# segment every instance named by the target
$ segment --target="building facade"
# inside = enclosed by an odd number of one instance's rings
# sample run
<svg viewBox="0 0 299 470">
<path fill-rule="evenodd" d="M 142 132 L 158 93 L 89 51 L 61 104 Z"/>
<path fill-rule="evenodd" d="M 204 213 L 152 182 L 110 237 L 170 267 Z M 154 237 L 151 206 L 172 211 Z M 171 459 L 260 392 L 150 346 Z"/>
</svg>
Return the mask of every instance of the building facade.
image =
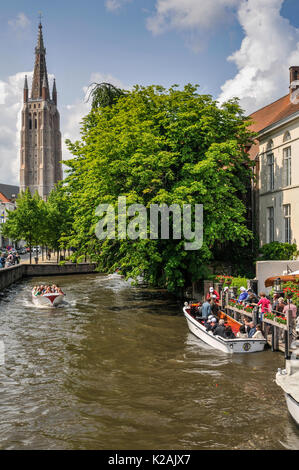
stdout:
<svg viewBox="0 0 299 470">
<path fill-rule="evenodd" d="M 258 133 L 257 144 L 251 148 L 251 155 L 255 160 L 256 164 L 255 168 L 257 181 L 255 191 L 255 216 L 257 220 L 256 229 L 261 245 L 275 241 L 290 243 L 296 243 L 299 247 L 299 103 L 293 99 L 294 90 L 299 89 L 299 83 L 293 86 L 299 75 L 299 67 L 290 67 L 290 90 L 289 94 L 252 114 L 253 125 L 252 129 Z"/>
<path fill-rule="evenodd" d="M 10 246 L 13 244 L 13 240 L 3 237 L 2 234 L 1 225 L 6 222 L 8 211 L 13 211 L 16 207 L 15 201 L 19 192 L 19 187 L 5 184 L 0 184 L 0 248 L 5 249 L 9 244 Z"/>
<path fill-rule="evenodd" d="M 20 190 L 25 191 L 27 187 L 33 195 L 37 191 L 43 199 L 47 199 L 47 197 L 58 181 L 62 180 L 62 163 L 60 121 L 60 116 L 57 107 L 57 93 L 55 79 L 54 79 L 51 96 L 50 94 L 47 69 L 46 64 L 46 51 L 43 40 L 42 26 L 40 22 L 39 27 L 37 47 L 35 49 L 35 62 L 31 93 L 30 98 L 27 77 L 25 77 L 24 90 L 24 103 L 22 113 L 21 144 L 20 157 Z"/>
</svg>

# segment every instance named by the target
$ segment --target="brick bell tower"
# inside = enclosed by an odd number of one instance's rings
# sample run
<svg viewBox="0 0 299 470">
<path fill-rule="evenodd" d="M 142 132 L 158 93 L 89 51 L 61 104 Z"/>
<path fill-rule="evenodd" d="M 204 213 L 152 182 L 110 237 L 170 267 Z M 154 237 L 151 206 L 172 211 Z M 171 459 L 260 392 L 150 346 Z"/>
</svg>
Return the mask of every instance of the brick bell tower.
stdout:
<svg viewBox="0 0 299 470">
<path fill-rule="evenodd" d="M 22 113 L 21 144 L 20 163 L 20 190 L 25 191 L 26 187 L 30 189 L 31 194 L 34 194 L 36 190 L 42 198 L 46 200 L 54 185 L 63 178 L 61 161 L 62 157 L 61 148 L 60 116 L 57 107 L 57 93 L 55 79 L 54 79 L 52 91 L 52 98 L 50 95 L 46 62 L 46 50 L 44 46 L 42 30 L 42 25 L 40 22 L 39 27 L 37 47 L 35 49 L 35 64 L 32 85 L 31 96 L 29 99 L 29 94 L 27 76 L 25 76 L 24 91 L 24 103 Z"/>
</svg>

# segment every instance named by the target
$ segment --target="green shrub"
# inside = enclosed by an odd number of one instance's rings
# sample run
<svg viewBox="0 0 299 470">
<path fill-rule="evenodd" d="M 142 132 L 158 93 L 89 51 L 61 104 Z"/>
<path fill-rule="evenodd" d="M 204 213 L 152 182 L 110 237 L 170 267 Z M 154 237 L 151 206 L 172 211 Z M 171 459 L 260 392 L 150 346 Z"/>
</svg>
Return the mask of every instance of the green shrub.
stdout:
<svg viewBox="0 0 299 470">
<path fill-rule="evenodd" d="M 244 287 L 247 288 L 247 279 L 242 277 L 233 277 L 231 285 L 231 287 L 237 287 L 238 289 L 238 294 L 240 294 L 240 287 Z"/>
<path fill-rule="evenodd" d="M 296 244 L 283 243 L 275 241 L 264 245 L 260 250 L 261 256 L 258 260 L 290 260 L 298 255 L 297 246 Z"/>
</svg>

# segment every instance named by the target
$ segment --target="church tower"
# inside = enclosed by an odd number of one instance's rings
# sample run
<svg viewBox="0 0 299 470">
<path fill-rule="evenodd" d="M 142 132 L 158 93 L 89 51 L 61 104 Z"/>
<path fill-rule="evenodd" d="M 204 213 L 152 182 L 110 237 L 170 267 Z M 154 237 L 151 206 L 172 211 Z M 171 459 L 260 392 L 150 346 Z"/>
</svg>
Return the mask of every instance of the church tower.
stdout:
<svg viewBox="0 0 299 470">
<path fill-rule="evenodd" d="M 60 116 L 57 107 L 57 93 L 55 79 L 53 84 L 52 97 L 50 94 L 46 62 L 46 50 L 44 46 L 42 30 L 42 25 L 40 22 L 39 27 L 37 47 L 35 49 L 35 63 L 31 94 L 29 98 L 29 93 L 27 77 L 25 75 L 24 92 L 24 103 L 22 113 L 21 144 L 20 167 L 20 190 L 24 192 L 27 187 L 33 195 L 37 190 L 39 194 L 45 200 L 58 181 L 62 180 L 62 165 L 60 162 L 62 158 L 61 145 Z"/>
</svg>

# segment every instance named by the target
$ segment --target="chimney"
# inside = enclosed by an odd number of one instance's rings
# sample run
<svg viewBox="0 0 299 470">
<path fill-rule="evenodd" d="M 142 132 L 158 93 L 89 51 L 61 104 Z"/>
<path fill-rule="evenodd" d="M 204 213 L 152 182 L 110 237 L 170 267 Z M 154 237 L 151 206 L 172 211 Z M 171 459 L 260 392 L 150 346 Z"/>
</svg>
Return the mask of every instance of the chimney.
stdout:
<svg viewBox="0 0 299 470">
<path fill-rule="evenodd" d="M 290 97 L 299 87 L 299 66 L 292 66 L 289 68 L 290 74 L 290 88 L 289 86 L 290 93 Z"/>
</svg>

